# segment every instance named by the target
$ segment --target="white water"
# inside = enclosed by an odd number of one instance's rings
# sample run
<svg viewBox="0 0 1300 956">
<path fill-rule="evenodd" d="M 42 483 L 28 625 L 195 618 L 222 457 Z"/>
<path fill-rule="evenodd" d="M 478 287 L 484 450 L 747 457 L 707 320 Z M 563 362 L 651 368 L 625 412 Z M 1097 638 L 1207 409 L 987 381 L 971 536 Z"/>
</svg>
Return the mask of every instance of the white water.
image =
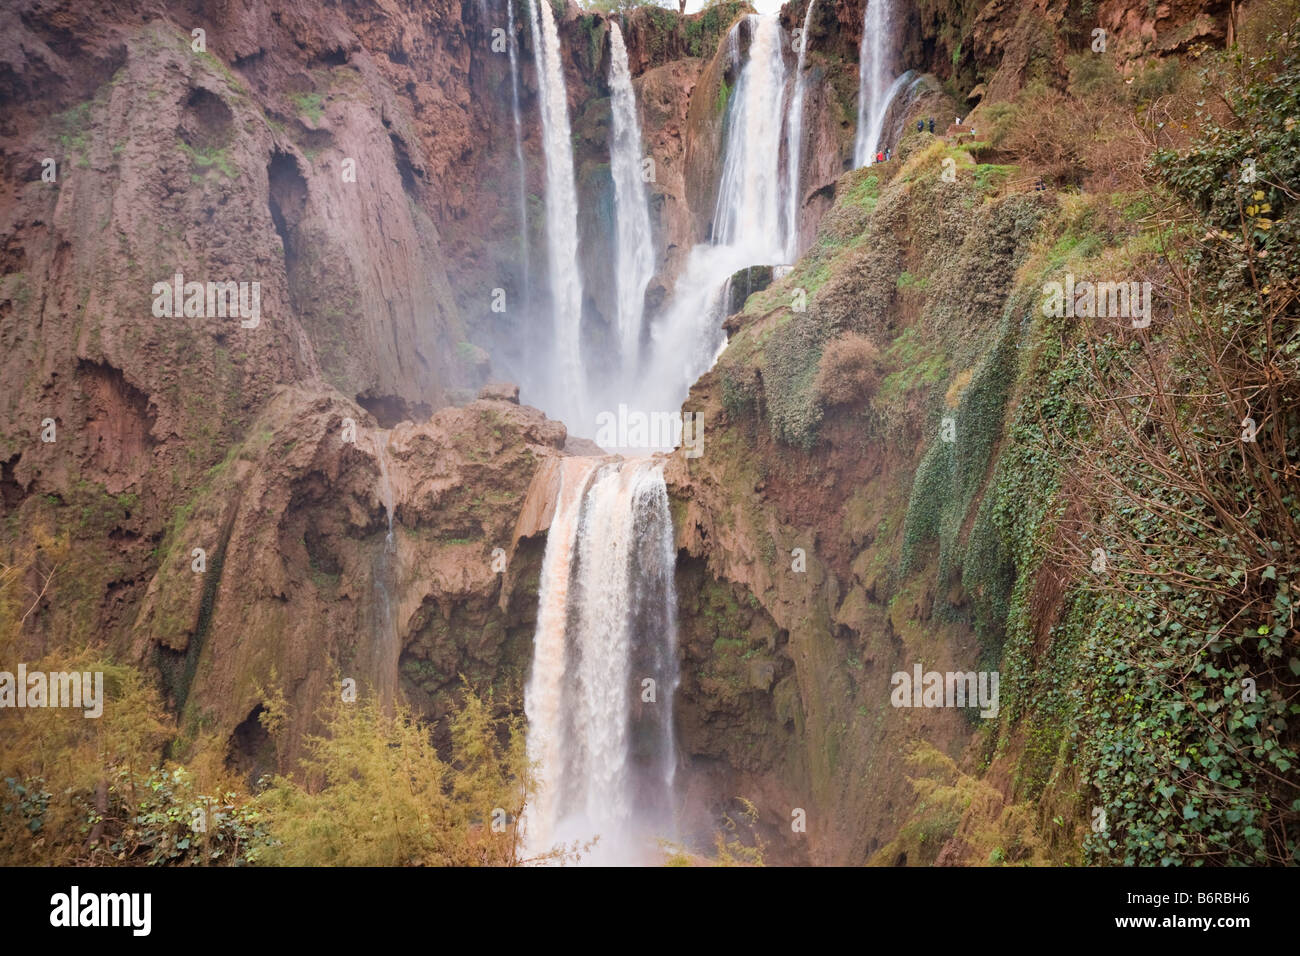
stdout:
<svg viewBox="0 0 1300 956">
<path fill-rule="evenodd" d="M 734 26 L 729 31 L 726 38 L 728 59 L 732 69 L 739 69 L 740 65 L 739 38 L 739 30 Z"/>
<path fill-rule="evenodd" d="M 537 766 L 537 777 L 532 801 L 527 805 L 523 824 L 528 852 L 538 853 L 552 845 L 556 821 L 559 816 L 565 764 L 564 715 L 566 704 L 563 696 L 566 662 L 566 634 L 569 606 L 570 571 L 582 498 L 592 466 L 588 459 L 570 458 L 561 461 L 561 477 L 539 580 L 539 610 L 535 629 L 532 671 L 525 690 L 525 713 L 527 720 L 527 751 L 529 760 Z"/>
<path fill-rule="evenodd" d="M 541 572 L 533 666 L 525 691 L 529 759 L 538 767 L 537 785 L 522 822 L 526 855 L 534 856 L 559 844 L 600 838 L 587 862 L 618 864 L 656 861 L 655 837 L 671 836 L 675 760 L 671 713 L 677 676 L 673 530 L 661 465 L 651 460 L 564 459 Z M 797 186 L 803 103 L 799 81 L 787 115 L 783 35 L 776 15 L 752 16 L 733 28 L 725 41 L 737 78 L 724 126 L 723 163 L 710 241 L 692 249 L 668 306 L 654 321 L 640 376 L 625 375 L 628 402 L 653 413 L 679 410 L 691 386 L 716 360 L 726 342 L 722 325 L 730 276 L 751 265 L 781 265 L 797 242 Z M 618 219 L 619 349 L 625 364 L 635 355 L 644 320 L 641 304 L 648 279 L 641 256 L 654 257 L 639 170 L 641 146 L 625 50 L 615 24 L 611 30 L 611 83 L 614 130 L 611 163 Z M 556 262 L 556 250 L 576 219 L 569 134 L 558 56 L 548 5 L 532 0 L 548 177 L 547 225 L 553 288 L 577 288 L 575 234 L 568 262 Z M 581 435 L 588 395 L 561 402 L 562 393 L 546 404 Z M 560 387 L 585 382 L 576 371 L 551 377 Z M 577 331 L 576 305 L 571 329 L 564 330 L 557 296 L 556 337 Z M 790 138 L 793 168 L 781 166 L 783 135 Z M 655 702 L 641 698 L 645 678 L 655 680 Z M 744 28 L 751 42 L 741 65 L 739 31 Z M 582 363 L 574 342 L 571 361 Z"/>
<path fill-rule="evenodd" d="M 874 125 L 874 131 L 871 135 L 876 143 L 875 150 L 879 151 L 884 149 L 885 141 L 885 134 L 884 123 L 889 113 L 890 106 L 901 93 L 919 81 L 914 71 L 909 70 L 898 75 L 887 87 L 883 97 L 881 112 Z M 864 164 L 869 164 L 876 153 L 868 152 Z"/>
<path fill-rule="evenodd" d="M 530 239 L 528 221 L 525 167 L 522 146 L 522 129 L 519 96 L 519 77 L 517 43 L 514 16 L 514 0 L 503 0 L 507 11 L 509 61 L 512 86 L 512 107 L 515 156 L 518 172 L 519 218 L 523 295 L 525 302 L 530 300 L 529 291 L 531 287 Z"/>
<path fill-rule="evenodd" d="M 610 43 L 611 59 L 609 80 L 612 96 L 611 174 L 614 182 L 617 225 L 616 271 L 617 291 L 617 324 L 621 361 L 625 373 L 634 373 L 642 328 L 645 290 L 654 273 L 655 259 L 645 184 L 642 177 L 642 143 L 635 96 L 631 82 L 626 49 L 618 22 L 610 20 Z"/>
<path fill-rule="evenodd" d="M 529 758 L 538 768 L 537 786 L 524 823 L 526 854 L 532 857 L 556 844 L 600 838 L 585 862 L 623 864 L 653 861 L 656 837 L 671 836 L 671 794 L 676 761 L 672 733 L 672 704 L 677 683 L 673 533 L 661 463 L 645 459 L 625 461 L 571 458 L 562 461 L 561 482 L 543 561 L 532 674 L 525 691 Z M 644 701 L 644 680 L 654 680 L 654 702 Z"/>
<path fill-rule="evenodd" d="M 817 0 L 809 0 L 801 32 L 792 99 L 787 126 L 787 218 L 786 261 L 791 264 L 799 257 L 799 215 L 802 199 L 800 187 L 800 175 L 803 150 L 803 116 L 806 87 L 805 60 L 809 41 L 808 34 Z"/>
<path fill-rule="evenodd" d="M 781 264 L 788 246 L 787 207 L 780 167 L 785 71 L 782 47 L 783 35 L 776 16 L 749 15 L 746 26 L 752 32 L 748 55 L 733 93 L 724 132 L 724 165 L 715 207 L 712 243 L 695 246 L 675 287 L 672 300 L 652 329 L 650 358 L 636 397 L 644 411 L 668 411 L 679 409 L 692 384 L 713 365 L 726 342 L 722 321 L 729 276 L 748 266 Z M 738 62 L 738 23 L 727 37 L 728 55 Z"/>
<path fill-rule="evenodd" d="M 387 523 L 386 548 L 389 552 L 394 550 L 393 516 L 394 500 L 394 494 L 391 482 L 387 449 L 390 433 L 384 431 L 381 437 L 375 441 L 376 454 L 380 469 L 380 496 L 385 508 Z"/>
<path fill-rule="evenodd" d="M 747 60 L 737 85 L 727 124 L 724 165 L 714 215 L 714 243 L 726 245 L 745 245 L 758 257 L 755 261 L 778 261 L 784 250 L 779 162 L 785 78 L 781 31 L 777 17 L 748 16 L 752 37 Z"/>
<path fill-rule="evenodd" d="M 379 699 L 384 707 L 390 707 L 395 696 L 400 649 L 391 593 L 395 584 L 394 490 L 391 482 L 388 452 L 389 431 L 377 431 L 369 437 L 380 469 L 379 495 L 385 509 L 387 528 L 384 546 L 372 560 L 372 573 L 375 590 L 377 616 L 374 624 L 375 628 L 372 665 Z"/>
<path fill-rule="evenodd" d="M 583 295 L 578 256 L 577 202 L 570 126 L 562 53 L 549 0 L 529 0 L 543 123 L 543 143 L 547 169 L 546 222 L 549 271 L 553 313 L 553 353 L 549 380 L 551 393 L 543 403 L 552 414 L 574 425 L 585 420 L 586 384 L 580 342 Z"/>
<path fill-rule="evenodd" d="M 897 86 L 893 70 L 893 0 L 868 0 L 864 15 L 864 28 L 860 49 L 858 110 L 854 165 L 860 167 L 869 164 L 879 149 L 885 114 Z"/>
<path fill-rule="evenodd" d="M 772 261 L 770 256 L 757 257 L 742 245 L 703 245 L 694 247 L 688 257 L 685 268 L 677 281 L 670 306 L 653 327 L 648 371 L 633 404 L 645 412 L 678 410 L 693 384 L 710 369 L 726 344 L 726 334 L 721 324 L 725 319 L 725 302 L 730 276 L 752 264 Z"/>
</svg>

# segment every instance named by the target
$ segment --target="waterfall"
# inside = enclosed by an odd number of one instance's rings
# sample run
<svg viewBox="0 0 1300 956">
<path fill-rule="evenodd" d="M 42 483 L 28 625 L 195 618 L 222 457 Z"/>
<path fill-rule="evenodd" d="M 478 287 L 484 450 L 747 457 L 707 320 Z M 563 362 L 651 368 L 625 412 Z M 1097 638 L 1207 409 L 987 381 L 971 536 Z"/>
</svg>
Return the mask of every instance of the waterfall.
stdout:
<svg viewBox="0 0 1300 956">
<path fill-rule="evenodd" d="M 610 20 L 610 77 L 612 119 L 611 169 L 615 190 L 615 205 L 617 220 L 617 325 L 622 363 L 625 372 L 634 372 L 641 331 L 645 290 L 654 272 L 655 260 L 645 185 L 641 174 L 642 142 L 635 97 L 631 82 L 626 49 L 618 21 Z"/>
<path fill-rule="evenodd" d="M 525 689 L 525 713 L 527 720 L 527 755 L 537 768 L 536 786 L 523 826 L 529 852 L 541 852 L 553 842 L 555 825 L 559 813 L 560 785 L 564 778 L 565 750 L 562 697 L 566 667 L 565 659 L 570 577 L 581 503 L 592 466 L 585 458 L 568 458 L 561 461 L 560 483 L 547 539 L 539 581 L 539 607 L 535 629 L 532 671 Z"/>
<path fill-rule="evenodd" d="M 389 461 L 387 451 L 389 433 L 385 432 L 380 440 L 376 442 L 376 453 L 380 469 L 380 496 L 385 508 L 387 523 L 386 550 L 390 551 L 394 550 L 393 519 L 394 497 L 389 468 Z"/>
<path fill-rule="evenodd" d="M 550 0 L 529 0 L 543 127 L 543 141 L 547 173 L 546 210 L 547 247 L 553 314 L 553 361 L 549 376 L 550 394 L 547 407 L 572 426 L 583 420 L 586 403 L 586 383 L 580 344 L 583 296 L 578 254 L 577 200 L 563 60 Z"/>
<path fill-rule="evenodd" d="M 724 166 L 714 213 L 714 242 L 726 245 L 745 245 L 758 257 L 755 261 L 778 261 L 784 253 L 779 163 L 785 69 L 782 53 L 782 34 L 777 17 L 752 14 L 747 18 L 753 31 L 748 58 L 738 82 L 727 124 Z"/>
<path fill-rule="evenodd" d="M 864 16 L 864 29 L 860 47 L 858 111 L 854 161 L 855 168 L 869 164 L 879 148 L 884 118 L 890 99 L 896 90 L 892 68 L 893 11 L 891 0 L 867 0 Z"/>
<path fill-rule="evenodd" d="M 787 144 L 787 220 L 786 261 L 791 264 L 797 259 L 799 251 L 799 213 L 801 205 L 800 176 L 803 151 L 802 128 L 806 80 L 804 72 L 806 53 L 809 41 L 808 34 L 817 0 L 809 0 L 801 32 L 791 105 L 789 113 Z"/>
<path fill-rule="evenodd" d="M 519 75 L 517 45 L 514 15 L 514 0 L 504 0 L 507 13 L 508 33 L 508 49 L 512 88 L 512 107 L 515 157 L 518 171 L 519 213 L 523 297 L 528 301 L 531 284 L 530 245 L 529 236 L 525 166 L 522 145 L 522 132 L 519 91 Z"/>
<path fill-rule="evenodd" d="M 529 759 L 536 762 L 539 777 L 523 828 L 529 855 L 561 842 L 600 840 L 589 861 L 613 865 L 654 860 L 654 839 L 671 826 L 671 797 L 676 760 L 672 729 L 673 696 L 677 685 L 673 531 L 661 461 L 569 458 L 561 462 L 560 484 L 543 560 L 532 672 L 525 691 Z"/>
<path fill-rule="evenodd" d="M 888 86 L 881 100 L 882 106 L 879 114 L 873 126 L 874 133 L 870 134 L 877 145 L 872 148 L 877 151 L 884 147 L 886 135 L 884 124 L 890 109 L 896 98 L 906 89 L 911 89 L 918 81 L 915 71 L 909 70 L 898 75 Z M 869 164 L 874 156 L 874 152 L 867 152 L 863 165 Z"/>
<path fill-rule="evenodd" d="M 394 493 L 391 481 L 388 453 L 389 431 L 379 431 L 371 436 L 370 441 L 380 469 L 379 496 L 385 510 L 387 527 L 384 545 L 371 561 L 377 611 L 371 664 L 379 699 L 385 707 L 390 706 L 396 693 L 396 680 L 400 650 L 393 607 L 392 595 L 395 585 Z"/>
<path fill-rule="evenodd" d="M 786 224 L 787 205 L 780 168 L 785 77 L 781 29 L 776 15 L 750 15 L 733 27 L 727 39 L 727 56 L 739 62 L 737 32 L 743 27 L 750 31 L 751 43 L 730 103 L 724 129 L 723 170 L 715 206 L 712 242 L 692 248 L 667 310 L 657 318 L 651 333 L 651 354 L 638 396 L 648 411 L 678 410 L 691 385 L 713 365 L 727 341 L 722 325 L 729 276 L 748 266 L 779 264 L 784 260 L 788 243 Z"/>
</svg>

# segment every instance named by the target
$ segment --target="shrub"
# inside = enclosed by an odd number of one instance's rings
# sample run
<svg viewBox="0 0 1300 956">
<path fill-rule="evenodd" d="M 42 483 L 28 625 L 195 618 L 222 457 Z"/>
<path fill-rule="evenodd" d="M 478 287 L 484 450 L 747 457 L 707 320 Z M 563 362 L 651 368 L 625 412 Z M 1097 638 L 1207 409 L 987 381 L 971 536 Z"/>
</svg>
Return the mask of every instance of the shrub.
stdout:
<svg viewBox="0 0 1300 956">
<path fill-rule="evenodd" d="M 773 333 L 767 347 L 767 363 L 764 372 L 764 391 L 773 437 L 789 445 L 809 449 L 816 444 L 822 411 L 816 399 L 813 386 L 825 340 L 824 327 L 812 320 L 810 313 L 799 313 Z"/>
<path fill-rule="evenodd" d="M 1041 84 L 1031 84 L 1019 95 L 1017 112 L 1000 145 L 1023 166 L 1063 185 L 1085 185 L 1092 189 L 1138 188 L 1141 184 L 1141 170 L 1150 152 L 1150 146 L 1128 118 L 1111 91 L 1110 80 L 1104 68 L 1080 64 L 1071 77 L 1071 94 L 1063 93 Z"/>
<path fill-rule="evenodd" d="M 497 718 L 492 701 L 483 699 L 466 689 L 463 706 L 450 719 L 451 755 L 445 761 L 434 748 L 429 728 L 403 706 L 388 714 L 376 701 L 327 704 L 324 734 L 309 738 L 299 777 L 278 777 L 258 802 L 269 814 L 270 831 L 277 839 L 267 861 L 290 865 L 516 865 L 524 861 L 519 821 L 532 787 L 521 718 Z M 541 854 L 542 859 L 570 859 L 573 854 L 557 850 Z"/>
<path fill-rule="evenodd" d="M 880 381 L 879 349 L 867 336 L 854 333 L 847 333 L 832 341 L 822 353 L 814 386 L 815 396 L 824 408 L 858 403 L 872 397 Z"/>
<path fill-rule="evenodd" d="M 1149 63 L 1136 78 L 1130 89 L 1130 93 L 1134 100 L 1140 102 L 1171 94 L 1177 88 L 1181 73 L 1181 63 L 1176 57 Z"/>
<path fill-rule="evenodd" d="M 1008 102 L 1002 101 L 981 106 L 979 115 L 980 123 L 987 126 L 989 130 L 986 138 L 992 147 L 1000 147 L 1008 132 L 1015 124 L 1019 112 L 1015 104 Z"/>
<path fill-rule="evenodd" d="M 1122 79 L 1110 59 L 1090 53 L 1072 55 L 1066 59 L 1069 72 L 1068 90 L 1071 96 L 1077 99 L 1100 97 L 1112 100 L 1119 96 L 1123 86 Z"/>
</svg>

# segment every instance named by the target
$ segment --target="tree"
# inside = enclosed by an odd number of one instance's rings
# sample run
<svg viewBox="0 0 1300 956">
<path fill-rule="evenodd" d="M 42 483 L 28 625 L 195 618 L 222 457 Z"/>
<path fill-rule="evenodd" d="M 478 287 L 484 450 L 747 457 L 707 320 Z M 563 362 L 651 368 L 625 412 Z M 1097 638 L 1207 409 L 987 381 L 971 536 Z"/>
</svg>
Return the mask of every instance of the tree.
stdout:
<svg viewBox="0 0 1300 956">
<path fill-rule="evenodd" d="M 269 814 L 271 832 L 277 843 L 266 860 L 283 865 L 339 865 L 514 866 L 532 862 L 574 860 L 585 848 L 554 847 L 532 858 L 526 858 L 520 822 L 533 787 L 533 772 L 527 761 L 523 723 L 519 716 L 495 717 L 492 703 L 465 687 L 463 705 L 450 718 L 451 753 L 444 761 L 433 745 L 430 729 L 403 705 L 388 715 L 375 699 L 348 703 L 332 700 L 324 706 L 324 733 L 309 739 L 300 770 L 293 778 L 279 776 L 259 801 Z"/>
</svg>

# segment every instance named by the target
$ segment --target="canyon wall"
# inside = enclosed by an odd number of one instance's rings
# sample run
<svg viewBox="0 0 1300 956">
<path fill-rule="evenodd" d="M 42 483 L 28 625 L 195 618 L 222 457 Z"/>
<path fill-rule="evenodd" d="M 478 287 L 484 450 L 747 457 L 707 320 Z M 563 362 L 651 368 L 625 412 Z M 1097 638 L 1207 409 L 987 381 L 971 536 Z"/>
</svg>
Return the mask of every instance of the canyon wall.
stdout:
<svg viewBox="0 0 1300 956">
<path fill-rule="evenodd" d="M 500 3 L 269 5 L 254 1 L 82 5 L 31 0 L 0 11 L 0 257 L 0 495 L 6 552 L 64 553 L 23 634 L 26 655 L 89 642 L 148 667 L 165 688 L 179 725 L 178 757 L 209 747 L 250 775 L 291 763 L 296 749 L 272 757 L 255 718 L 276 683 L 297 708 L 292 740 L 310 727 L 311 701 L 333 681 L 351 677 L 441 715 L 461 676 L 517 695 L 531 644 L 550 461 L 566 452 L 565 427 L 484 383 L 547 335 L 524 309 L 491 310 L 493 289 L 523 297 L 508 57 L 492 40 L 507 19 Z M 803 236 L 813 248 L 795 273 L 743 307 L 729 351 L 687 401 L 710 422 L 705 457 L 669 465 L 678 535 L 683 669 L 679 732 L 690 763 L 684 789 L 702 834 L 737 793 L 758 800 L 776 860 L 861 863 L 896 839 L 916 801 L 901 760 L 905 741 L 936 740 L 954 760 L 979 743 L 975 727 L 954 713 L 883 709 L 880 682 L 918 659 L 939 670 L 963 669 L 988 650 L 962 613 L 969 600 L 923 547 L 901 575 L 909 500 L 940 402 L 968 400 L 933 392 L 964 372 L 974 396 L 999 410 L 1011 280 L 1051 203 L 1047 198 L 993 197 L 970 184 L 938 193 L 905 175 L 850 173 L 861 3 L 823 0 L 811 29 Z M 1007 96 L 1034 79 L 1062 83 L 1061 57 L 1101 23 L 1127 63 L 1225 40 L 1228 3 L 1100 3 L 1087 19 L 1056 2 L 921 3 L 906 18 L 903 61 L 927 74 L 934 112 Z M 624 23 L 647 151 L 656 161 L 650 204 L 659 260 L 647 301 L 663 302 L 690 246 L 709 235 L 726 102 L 736 74 L 718 45 L 742 7 L 725 3 L 693 18 L 639 8 Z M 587 332 L 599 342 L 612 318 L 607 24 L 569 3 L 561 18 L 582 210 Z M 807 378 L 830 332 L 867 334 L 888 357 L 883 396 L 831 406 L 809 445 Z M 531 262 L 544 262 L 544 175 L 526 5 L 515 5 Z M 182 272 L 185 282 L 258 282 L 261 313 L 252 318 L 156 312 L 156 287 Z M 904 276 L 945 280 L 975 301 L 918 303 Z M 814 322 L 792 321 L 780 298 L 805 287 Z M 792 809 L 809 812 L 809 838 L 790 835 Z M 803 7 L 786 7 L 783 25 L 802 24 Z M 924 143 L 898 144 L 901 162 Z"/>
</svg>

